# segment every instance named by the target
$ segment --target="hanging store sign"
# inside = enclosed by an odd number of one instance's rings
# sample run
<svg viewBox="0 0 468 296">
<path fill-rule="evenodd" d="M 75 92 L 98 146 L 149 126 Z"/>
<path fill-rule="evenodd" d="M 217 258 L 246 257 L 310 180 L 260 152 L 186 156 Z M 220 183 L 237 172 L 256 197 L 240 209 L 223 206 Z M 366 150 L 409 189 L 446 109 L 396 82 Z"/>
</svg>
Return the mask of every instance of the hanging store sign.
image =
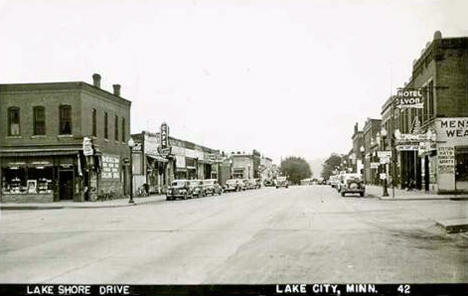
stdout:
<svg viewBox="0 0 468 296">
<path fill-rule="evenodd" d="M 370 168 L 373 169 L 378 169 L 378 168 L 380 164 L 379 162 L 374 162 L 370 163 Z"/>
<path fill-rule="evenodd" d="M 379 162 L 380 160 L 380 164 L 385 164 L 390 163 L 390 157 L 380 157 Z"/>
<path fill-rule="evenodd" d="M 390 157 L 391 157 L 392 153 L 391 151 L 377 151 L 377 155 L 379 158 Z"/>
<path fill-rule="evenodd" d="M 413 108 L 422 109 L 423 107 L 423 97 L 422 93 L 420 89 L 402 89 L 397 92 L 397 94 L 395 98 L 395 103 L 397 107 L 402 109 L 409 108 Z"/>
<path fill-rule="evenodd" d="M 169 141 L 169 128 L 167 124 L 162 122 L 160 130 L 160 144 L 158 147 L 158 152 L 162 157 L 167 158 L 171 153 L 171 147 Z"/>
<path fill-rule="evenodd" d="M 396 148 L 397 151 L 418 151 L 419 149 L 419 145 L 397 145 Z"/>
<path fill-rule="evenodd" d="M 92 142 L 90 138 L 88 137 L 83 137 L 83 141 L 82 146 L 84 156 L 91 156 L 95 153 L 94 152 L 92 145 Z"/>
<path fill-rule="evenodd" d="M 455 164 L 455 158 L 454 147 L 438 147 L 438 173 L 441 174 L 454 174 Z"/>
</svg>

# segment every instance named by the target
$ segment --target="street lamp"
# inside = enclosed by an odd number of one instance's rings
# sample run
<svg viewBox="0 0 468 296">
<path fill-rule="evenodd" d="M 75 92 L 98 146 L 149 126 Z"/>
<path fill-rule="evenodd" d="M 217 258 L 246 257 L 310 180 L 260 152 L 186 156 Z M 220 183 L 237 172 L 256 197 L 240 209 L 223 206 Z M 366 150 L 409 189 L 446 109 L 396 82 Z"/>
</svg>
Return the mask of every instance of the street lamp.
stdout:
<svg viewBox="0 0 468 296">
<path fill-rule="evenodd" d="M 388 192 L 387 183 L 387 163 L 384 163 L 385 173 L 383 181 L 383 192 L 382 196 L 385 197 L 389 196 Z M 382 150 L 385 151 L 386 147 L 386 140 L 387 132 L 385 128 L 383 126 L 381 131 L 382 141 Z"/>
<path fill-rule="evenodd" d="M 133 158 L 132 154 L 133 150 L 133 147 L 135 147 L 135 143 L 133 139 L 133 138 L 130 137 L 129 141 L 128 139 L 128 144 L 130 151 L 129 165 L 130 169 L 129 168 L 130 174 L 130 196 L 129 203 L 133 204 L 135 203 L 133 199 Z"/>
<path fill-rule="evenodd" d="M 364 164 L 365 152 L 364 154 L 365 150 L 364 146 L 361 146 L 359 150 L 360 150 L 361 154 L 362 164 L 363 168 L 362 169 L 362 175 L 364 184 L 366 184 L 365 175 L 366 177 L 365 173 Z"/>
</svg>

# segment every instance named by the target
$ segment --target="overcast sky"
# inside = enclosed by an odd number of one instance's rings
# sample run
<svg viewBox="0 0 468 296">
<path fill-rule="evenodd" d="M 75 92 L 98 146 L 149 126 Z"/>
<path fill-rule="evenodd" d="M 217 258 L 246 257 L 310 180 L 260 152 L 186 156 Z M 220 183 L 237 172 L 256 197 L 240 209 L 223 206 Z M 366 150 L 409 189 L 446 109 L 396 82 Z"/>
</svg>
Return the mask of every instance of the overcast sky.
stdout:
<svg viewBox="0 0 468 296">
<path fill-rule="evenodd" d="M 435 30 L 441 30 L 443 37 L 468 36 L 468 0 L 436 1 L 376 1 L 293 1 L 246 0 L 180 1 L 175 0 L 143 1 L 42 1 L 0 0 L 0 83 L 64 81 L 85 81 L 92 84 L 91 74 L 101 73 L 102 87 L 110 91 L 115 83 L 122 84 L 122 96 L 132 101 L 131 120 L 132 134 L 144 130 L 157 131 L 162 121 L 169 123 L 172 136 L 217 149 L 248 151 L 255 149 L 277 161 L 282 157 L 296 155 L 311 159 L 328 156 L 332 152 L 347 153 L 350 149 L 354 122 L 362 125 L 367 117 L 379 117 L 382 103 L 410 78 L 412 62 L 431 39 Z"/>
</svg>

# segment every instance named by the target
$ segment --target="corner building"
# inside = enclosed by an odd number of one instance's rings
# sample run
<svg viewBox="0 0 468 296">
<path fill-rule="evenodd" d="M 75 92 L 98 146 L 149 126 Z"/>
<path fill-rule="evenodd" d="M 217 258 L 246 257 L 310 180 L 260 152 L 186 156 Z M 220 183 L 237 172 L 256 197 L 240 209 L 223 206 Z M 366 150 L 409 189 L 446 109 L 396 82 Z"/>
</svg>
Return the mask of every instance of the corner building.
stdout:
<svg viewBox="0 0 468 296">
<path fill-rule="evenodd" d="M 100 196 L 108 194 L 114 197 L 123 197 L 128 193 L 129 175 L 129 168 L 125 166 L 123 160 L 129 157 L 129 150 L 128 146 L 131 102 L 120 96 L 120 85 L 116 84 L 112 93 L 100 88 L 101 76 L 94 73 L 92 85 L 85 82 L 70 82 L 7 84 L 0 84 L 0 134 L 1 202 L 50 202 L 62 200 L 71 200 L 76 201 L 95 200 Z M 85 138 L 90 145 L 87 155 L 82 151 Z"/>
</svg>

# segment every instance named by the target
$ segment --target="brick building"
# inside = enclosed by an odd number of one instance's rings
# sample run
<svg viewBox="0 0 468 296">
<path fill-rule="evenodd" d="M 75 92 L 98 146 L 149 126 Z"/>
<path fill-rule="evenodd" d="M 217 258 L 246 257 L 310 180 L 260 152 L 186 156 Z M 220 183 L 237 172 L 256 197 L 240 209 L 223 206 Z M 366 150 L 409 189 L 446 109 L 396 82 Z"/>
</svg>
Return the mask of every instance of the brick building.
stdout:
<svg viewBox="0 0 468 296">
<path fill-rule="evenodd" d="M 359 130 L 359 128 L 358 123 L 355 123 L 354 130 L 354 132 L 352 136 L 352 141 L 353 145 L 352 150 L 353 172 L 360 173 L 364 176 L 363 155 L 365 155 L 365 151 L 363 152 L 361 151 L 361 147 L 364 147 L 364 141 L 363 132 Z"/>
<path fill-rule="evenodd" d="M 379 160 L 377 156 L 377 151 L 381 149 L 381 142 L 379 137 L 381 128 L 381 120 L 368 118 L 365 123 L 363 129 L 363 142 L 365 151 L 364 164 L 364 168 L 365 180 L 370 184 L 378 184 L 381 182 L 379 180 L 380 166 L 375 167 Z"/>
<path fill-rule="evenodd" d="M 411 79 L 400 91 L 419 91 L 422 95 L 422 108 L 393 108 L 389 106 L 395 105 L 396 96 L 388 100 L 382 108 L 382 113 L 386 115 L 385 126 L 389 127 L 395 121 L 399 128 L 397 134 L 387 138 L 387 144 L 392 145 L 395 141 L 396 155 L 395 164 L 401 187 L 413 187 L 439 193 L 460 192 L 468 192 L 468 37 L 452 38 L 442 38 L 441 33 L 436 31 L 433 39 L 423 50 L 420 57 L 414 61 Z"/>
<path fill-rule="evenodd" d="M 130 102 L 120 96 L 120 85 L 114 85 L 114 93 L 109 92 L 100 88 L 100 75 L 94 73 L 92 86 L 85 82 L 72 82 L 5 84 L 0 84 L 0 117 L 2 121 L 0 125 L 0 157 L 2 202 L 13 201 L 45 201 L 72 200 L 77 201 L 94 200 L 100 195 L 108 193 L 118 196 L 125 196 L 129 173 L 122 160 L 130 155 L 127 143 L 130 127 Z M 88 150 L 84 154 L 83 147 Z"/>
</svg>

